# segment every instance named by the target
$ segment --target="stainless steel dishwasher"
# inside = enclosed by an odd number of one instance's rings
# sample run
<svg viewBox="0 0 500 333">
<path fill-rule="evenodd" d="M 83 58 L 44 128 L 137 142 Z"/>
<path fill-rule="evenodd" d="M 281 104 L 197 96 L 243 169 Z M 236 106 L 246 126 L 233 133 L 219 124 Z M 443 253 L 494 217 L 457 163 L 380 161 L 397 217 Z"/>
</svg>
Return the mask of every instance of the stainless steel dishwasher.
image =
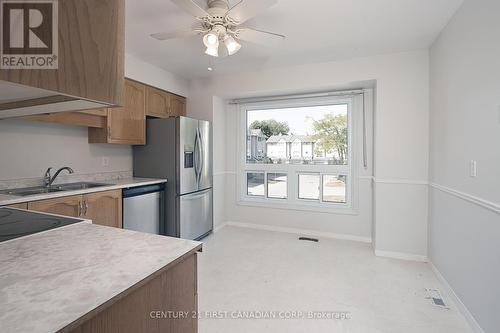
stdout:
<svg viewBox="0 0 500 333">
<path fill-rule="evenodd" d="M 165 235 L 165 214 L 164 210 L 165 190 L 165 184 L 155 184 L 153 185 L 141 186 L 137 187 L 127 188 L 123 190 L 123 228 L 126 229 L 148 233 Z"/>
</svg>

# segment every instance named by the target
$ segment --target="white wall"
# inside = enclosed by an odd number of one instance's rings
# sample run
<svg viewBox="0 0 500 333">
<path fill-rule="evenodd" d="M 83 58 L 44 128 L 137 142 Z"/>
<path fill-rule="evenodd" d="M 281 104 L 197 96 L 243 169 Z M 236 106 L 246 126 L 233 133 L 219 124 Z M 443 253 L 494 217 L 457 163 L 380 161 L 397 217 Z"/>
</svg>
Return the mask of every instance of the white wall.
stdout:
<svg viewBox="0 0 500 333">
<path fill-rule="evenodd" d="M 1 120 L 0 125 L 0 180 L 10 180 L 24 178 L 41 178 L 48 167 L 56 167 L 69 166 L 73 168 L 76 174 L 88 174 L 105 172 L 132 171 L 132 152 L 130 146 L 123 146 L 95 144 L 89 145 L 87 137 L 87 128 L 83 127 L 15 120 Z M 109 163 L 108 167 L 102 166 L 102 157 L 108 157 Z"/>
<path fill-rule="evenodd" d="M 132 79 L 163 89 L 181 96 L 188 97 L 189 91 L 189 81 L 179 76 L 164 70 L 145 62 L 138 58 L 132 55 L 127 53 L 125 57 L 125 76 Z"/>
<path fill-rule="evenodd" d="M 13 120 L 0 120 L 0 180 L 10 180 L 24 178 L 35 178 L 42 177 L 47 167 L 72 166 L 77 174 L 89 174 L 105 172 L 132 171 L 132 150 L 130 146 L 114 145 L 88 144 L 87 133 L 87 128 L 38 122 Z M 153 85 L 173 92 L 187 97 L 189 88 L 189 82 L 182 78 L 143 62 L 132 56 L 127 55 L 125 72 L 127 77 Z M 102 166 L 102 157 L 106 157 L 110 160 L 108 166 Z"/>
<path fill-rule="evenodd" d="M 213 124 L 214 156 L 213 166 L 214 200 L 214 224 L 215 228 L 219 227 L 227 220 L 225 196 L 226 178 L 226 151 L 224 143 L 228 139 L 232 138 L 226 133 L 228 129 L 226 125 L 225 110 L 225 105 L 223 100 L 217 97 L 213 97 Z"/>
<path fill-rule="evenodd" d="M 500 237 L 500 121 L 499 116 L 500 94 L 500 44 L 497 39 L 500 34 L 500 2 L 496 0 L 466 0 L 460 9 L 431 48 L 431 150 L 430 169 L 431 173 L 430 220 L 430 256 L 434 264 L 454 290 L 485 332 L 498 332 L 500 325 L 500 294 L 498 284 L 500 280 L 500 251 L 498 246 Z M 478 174 L 476 178 L 469 177 L 469 160 L 477 160 Z"/>
<path fill-rule="evenodd" d="M 240 206 L 235 204 L 235 170 L 234 161 L 226 160 L 226 170 L 220 169 L 215 172 L 226 172 L 226 188 L 225 197 L 219 199 L 227 202 L 227 219 L 239 222 L 270 224 L 364 237 L 370 237 L 372 233 L 372 215 L 375 219 L 376 247 L 377 251 L 398 252 L 425 257 L 427 249 L 427 197 L 428 161 L 428 51 L 416 51 L 405 53 L 379 56 L 327 63 L 307 65 L 226 76 L 220 76 L 192 81 L 188 106 L 188 115 L 218 122 L 213 113 L 223 112 L 213 108 L 213 96 L 224 99 L 239 97 L 262 96 L 291 93 L 322 91 L 356 86 L 358 82 L 376 80 L 377 86 L 376 92 L 374 173 L 377 183 L 375 190 L 375 214 L 372 213 L 371 181 L 365 178 L 360 180 L 360 215 L 352 216 L 280 210 Z M 228 130 L 226 140 L 228 151 L 232 151 L 235 138 L 233 123 L 225 124 Z M 215 145 L 223 145 L 225 142 L 215 142 Z M 229 113 L 229 122 L 233 115 Z M 215 159 L 222 158 L 216 155 Z"/>
</svg>

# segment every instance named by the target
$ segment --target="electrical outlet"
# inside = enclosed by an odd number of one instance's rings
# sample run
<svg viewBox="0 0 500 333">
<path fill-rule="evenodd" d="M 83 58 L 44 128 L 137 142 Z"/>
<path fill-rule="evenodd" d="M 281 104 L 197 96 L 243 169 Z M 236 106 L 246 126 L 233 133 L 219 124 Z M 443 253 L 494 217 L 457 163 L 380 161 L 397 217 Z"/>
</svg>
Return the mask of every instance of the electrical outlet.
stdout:
<svg viewBox="0 0 500 333">
<path fill-rule="evenodd" d="M 475 160 L 471 160 L 470 163 L 470 177 L 477 177 L 477 162 Z"/>
<path fill-rule="evenodd" d="M 102 166 L 106 167 L 109 166 L 109 158 L 107 157 L 102 157 Z"/>
</svg>

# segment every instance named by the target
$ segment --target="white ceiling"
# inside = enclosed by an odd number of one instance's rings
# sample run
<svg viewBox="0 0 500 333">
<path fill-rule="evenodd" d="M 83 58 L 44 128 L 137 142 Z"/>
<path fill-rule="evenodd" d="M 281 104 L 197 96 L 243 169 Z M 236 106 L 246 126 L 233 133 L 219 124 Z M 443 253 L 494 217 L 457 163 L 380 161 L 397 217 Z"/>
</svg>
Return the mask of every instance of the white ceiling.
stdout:
<svg viewBox="0 0 500 333">
<path fill-rule="evenodd" d="M 235 55 L 221 59 L 215 59 L 204 54 L 204 46 L 199 36 L 179 40 L 159 41 L 149 37 L 151 33 L 174 30 L 190 27 L 194 22 L 194 18 L 182 11 L 169 0 L 126 0 L 126 51 L 146 62 L 187 78 L 191 78 L 240 71 L 251 71 L 273 67 L 339 60 L 372 55 L 428 48 L 464 0 L 279 0 L 278 4 L 249 21 L 244 25 L 287 35 L 287 40 L 271 45 L 258 45 L 244 42 L 241 51 Z M 206 71 L 211 61 L 214 72 Z M 201 5 L 207 3 L 203 0 L 194 0 Z M 236 0 L 229 0 L 233 5 Z"/>
</svg>

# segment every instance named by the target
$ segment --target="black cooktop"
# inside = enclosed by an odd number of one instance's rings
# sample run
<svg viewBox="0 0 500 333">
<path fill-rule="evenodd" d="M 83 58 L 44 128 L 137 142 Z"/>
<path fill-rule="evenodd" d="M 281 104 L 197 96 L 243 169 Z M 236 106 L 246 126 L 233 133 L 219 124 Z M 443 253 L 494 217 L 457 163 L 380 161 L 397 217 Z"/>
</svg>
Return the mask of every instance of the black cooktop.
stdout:
<svg viewBox="0 0 500 333">
<path fill-rule="evenodd" d="M 0 242 L 36 233 L 83 221 L 75 218 L 62 217 L 27 211 L 7 208 L 0 208 Z"/>
</svg>

